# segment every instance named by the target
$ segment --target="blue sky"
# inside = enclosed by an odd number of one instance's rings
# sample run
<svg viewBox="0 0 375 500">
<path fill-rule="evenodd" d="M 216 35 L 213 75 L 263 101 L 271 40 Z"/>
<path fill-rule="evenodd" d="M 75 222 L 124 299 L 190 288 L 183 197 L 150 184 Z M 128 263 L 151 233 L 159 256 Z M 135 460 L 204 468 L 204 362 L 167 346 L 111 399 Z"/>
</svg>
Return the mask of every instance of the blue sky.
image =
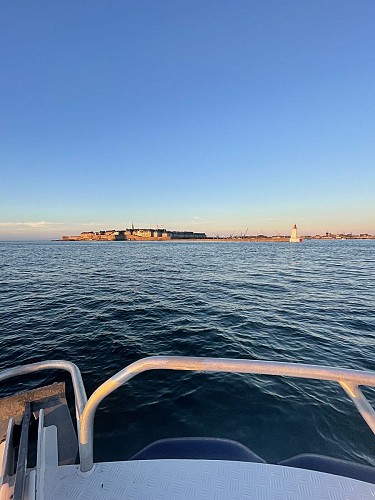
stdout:
<svg viewBox="0 0 375 500">
<path fill-rule="evenodd" d="M 375 232 L 375 4 L 374 0 L 275 1 L 148 0 L 12 1 L 0 0 L 0 239 L 47 238 L 90 230 L 160 225 L 169 229 L 203 230 L 208 234 L 239 234 L 249 227 L 249 233 L 288 233 L 296 221 L 302 234 L 330 231 Z"/>
</svg>

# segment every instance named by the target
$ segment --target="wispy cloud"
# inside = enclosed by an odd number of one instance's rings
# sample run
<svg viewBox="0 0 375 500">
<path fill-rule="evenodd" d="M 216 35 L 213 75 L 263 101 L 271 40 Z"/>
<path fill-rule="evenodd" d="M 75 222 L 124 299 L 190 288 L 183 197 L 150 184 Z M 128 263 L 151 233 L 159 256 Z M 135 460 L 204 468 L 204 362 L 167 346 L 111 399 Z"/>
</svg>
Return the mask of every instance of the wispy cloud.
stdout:
<svg viewBox="0 0 375 500">
<path fill-rule="evenodd" d="M 18 230 L 27 229 L 27 230 L 34 229 L 50 229 L 57 226 L 63 226 L 65 223 L 58 222 L 36 221 L 14 222 L 9 222 L 0 222 L 0 228 L 15 229 L 20 229 Z"/>
</svg>

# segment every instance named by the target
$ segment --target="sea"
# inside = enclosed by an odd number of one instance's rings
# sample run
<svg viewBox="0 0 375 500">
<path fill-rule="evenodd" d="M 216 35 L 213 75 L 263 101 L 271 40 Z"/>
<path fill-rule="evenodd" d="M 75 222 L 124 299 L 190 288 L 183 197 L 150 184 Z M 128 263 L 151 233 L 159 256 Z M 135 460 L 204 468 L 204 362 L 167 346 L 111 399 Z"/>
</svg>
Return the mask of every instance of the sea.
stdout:
<svg viewBox="0 0 375 500">
<path fill-rule="evenodd" d="M 81 370 L 88 395 L 110 376 L 134 361 L 152 355 L 204 356 L 305 363 L 375 371 L 375 240 L 312 241 L 300 243 L 195 242 L 0 242 L 0 369 L 48 359 L 65 359 L 76 363 Z M 126 459 L 154 440 L 170 437 L 211 436 L 238 440 L 267 461 L 274 463 L 300 453 L 318 453 L 375 466 L 375 438 L 352 403 L 337 383 L 244 374 L 211 374 L 169 371 L 151 371 L 134 378 L 103 401 L 95 416 L 94 458 L 101 461 Z M 58 372 L 42 372 L 0 387 L 1 396 L 8 395 L 14 390 L 29 389 L 36 383 L 47 384 L 65 379 L 73 416 L 72 389 L 67 376 Z M 374 389 L 364 389 L 366 395 L 375 406 Z"/>
</svg>

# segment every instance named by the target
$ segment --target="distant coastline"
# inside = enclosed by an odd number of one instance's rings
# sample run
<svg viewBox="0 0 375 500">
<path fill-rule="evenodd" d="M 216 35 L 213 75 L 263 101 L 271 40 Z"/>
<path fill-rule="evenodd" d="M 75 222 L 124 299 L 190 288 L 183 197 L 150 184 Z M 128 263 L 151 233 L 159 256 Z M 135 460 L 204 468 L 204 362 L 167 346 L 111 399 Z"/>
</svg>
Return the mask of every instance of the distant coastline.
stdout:
<svg viewBox="0 0 375 500">
<path fill-rule="evenodd" d="M 66 236 L 62 236 L 60 240 L 53 241 L 150 241 L 194 241 L 213 242 L 217 241 L 232 242 L 237 242 L 241 241 L 250 242 L 290 242 L 290 236 L 284 235 L 279 235 L 269 236 L 261 234 L 257 235 L 246 235 L 223 237 L 218 236 L 214 237 L 210 237 L 203 233 L 198 233 L 187 231 L 172 231 L 157 227 L 156 229 L 150 228 L 136 228 L 132 227 L 131 229 L 117 230 L 83 231 L 78 235 Z M 352 233 L 346 234 L 345 233 L 335 234 L 326 232 L 324 235 L 304 236 L 303 239 L 308 240 L 364 240 L 375 239 L 375 235 L 363 233 L 357 235 Z"/>
<path fill-rule="evenodd" d="M 136 228 L 132 227 L 132 229 L 118 230 L 85 231 L 80 233 L 80 235 L 68 236 L 62 236 L 62 241 L 149 241 L 192 240 L 203 240 L 207 238 L 206 233 L 198 233 L 187 231 L 170 231 L 163 228 Z"/>
</svg>

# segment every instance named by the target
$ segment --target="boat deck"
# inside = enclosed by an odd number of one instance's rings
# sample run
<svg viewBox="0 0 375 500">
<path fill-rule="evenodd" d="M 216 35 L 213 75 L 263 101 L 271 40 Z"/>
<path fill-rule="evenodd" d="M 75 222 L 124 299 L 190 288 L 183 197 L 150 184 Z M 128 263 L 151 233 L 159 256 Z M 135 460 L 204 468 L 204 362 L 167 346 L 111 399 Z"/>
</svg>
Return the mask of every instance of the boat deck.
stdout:
<svg viewBox="0 0 375 500">
<path fill-rule="evenodd" d="M 78 466 L 46 467 L 42 481 L 43 488 L 42 498 L 58 500 L 67 499 L 87 500 L 122 499 L 185 499 L 189 498 L 210 499 L 247 498 L 263 500 L 273 499 L 308 500 L 332 499 L 337 500 L 368 500 L 375 497 L 375 485 L 356 480 L 315 471 L 265 464 L 215 460 L 146 460 L 140 461 L 115 462 L 95 464 L 91 472 L 81 473 Z"/>
</svg>

